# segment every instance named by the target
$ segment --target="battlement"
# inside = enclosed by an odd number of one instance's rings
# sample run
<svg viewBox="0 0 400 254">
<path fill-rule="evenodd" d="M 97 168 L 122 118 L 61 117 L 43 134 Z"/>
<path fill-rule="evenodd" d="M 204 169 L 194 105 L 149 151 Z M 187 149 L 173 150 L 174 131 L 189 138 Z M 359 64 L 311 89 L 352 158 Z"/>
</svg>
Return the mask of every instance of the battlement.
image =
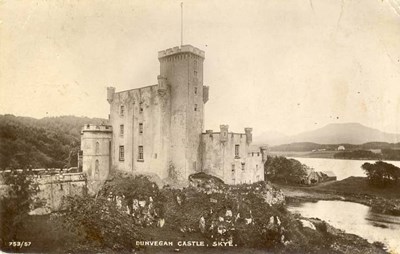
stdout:
<svg viewBox="0 0 400 254">
<path fill-rule="evenodd" d="M 83 132 L 112 132 L 112 126 L 108 125 L 99 125 L 87 124 L 83 126 L 82 131 Z"/>
<path fill-rule="evenodd" d="M 205 58 L 205 53 L 204 51 L 190 45 L 181 45 L 183 46 L 179 47 L 178 46 L 164 50 L 158 52 L 158 57 L 159 59 L 176 54 L 181 53 L 191 53 L 201 57 L 201 58 Z"/>
</svg>

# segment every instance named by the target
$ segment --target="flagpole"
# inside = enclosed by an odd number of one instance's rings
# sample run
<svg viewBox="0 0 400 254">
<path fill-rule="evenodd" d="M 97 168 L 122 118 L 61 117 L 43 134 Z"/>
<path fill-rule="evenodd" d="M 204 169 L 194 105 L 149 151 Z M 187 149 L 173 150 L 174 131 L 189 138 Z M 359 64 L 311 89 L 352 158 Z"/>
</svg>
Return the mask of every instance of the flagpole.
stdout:
<svg viewBox="0 0 400 254">
<path fill-rule="evenodd" d="M 181 2 L 181 48 L 183 44 L 183 2 Z"/>
</svg>

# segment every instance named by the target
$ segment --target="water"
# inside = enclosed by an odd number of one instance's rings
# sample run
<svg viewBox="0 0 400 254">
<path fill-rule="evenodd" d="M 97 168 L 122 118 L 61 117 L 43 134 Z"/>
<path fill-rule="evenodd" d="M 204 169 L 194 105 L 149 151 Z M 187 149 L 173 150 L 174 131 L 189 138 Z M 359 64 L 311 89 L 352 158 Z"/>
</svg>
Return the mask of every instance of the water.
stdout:
<svg viewBox="0 0 400 254">
<path fill-rule="evenodd" d="M 351 176 L 359 176 L 364 177 L 366 176 L 361 166 L 364 162 L 374 163 L 377 161 L 369 160 L 353 160 L 335 159 L 313 158 L 299 158 L 291 157 L 297 160 L 306 165 L 318 171 L 331 171 L 337 176 L 337 180 L 342 180 Z M 394 165 L 400 168 L 400 161 L 386 161 L 386 162 Z"/>
<path fill-rule="evenodd" d="M 315 203 L 308 202 L 299 204 L 289 204 L 288 209 L 292 212 L 300 213 L 304 217 L 312 218 L 313 217 L 319 218 L 327 222 L 337 228 L 344 230 L 345 232 L 355 234 L 364 238 L 370 242 L 379 241 L 383 243 L 394 253 L 400 253 L 400 217 L 375 213 L 371 211 L 370 207 L 360 204 L 351 202 L 339 201 L 319 201 Z"/>
</svg>

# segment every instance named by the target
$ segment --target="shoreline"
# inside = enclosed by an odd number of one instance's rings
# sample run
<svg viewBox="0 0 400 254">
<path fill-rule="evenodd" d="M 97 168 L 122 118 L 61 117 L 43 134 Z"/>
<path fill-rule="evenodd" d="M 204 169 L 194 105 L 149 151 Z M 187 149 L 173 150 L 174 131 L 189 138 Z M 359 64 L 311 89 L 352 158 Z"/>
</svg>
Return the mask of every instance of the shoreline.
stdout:
<svg viewBox="0 0 400 254">
<path fill-rule="evenodd" d="M 320 200 L 335 200 L 353 202 L 369 206 L 373 212 L 396 216 L 400 216 L 400 192 L 393 192 L 394 194 L 389 196 L 385 190 L 368 187 L 365 177 L 351 177 L 338 181 L 327 182 L 314 186 L 291 186 L 273 183 L 273 185 L 282 190 L 285 196 L 286 203 L 318 202 Z M 397 185 L 394 189 L 400 189 Z"/>
</svg>

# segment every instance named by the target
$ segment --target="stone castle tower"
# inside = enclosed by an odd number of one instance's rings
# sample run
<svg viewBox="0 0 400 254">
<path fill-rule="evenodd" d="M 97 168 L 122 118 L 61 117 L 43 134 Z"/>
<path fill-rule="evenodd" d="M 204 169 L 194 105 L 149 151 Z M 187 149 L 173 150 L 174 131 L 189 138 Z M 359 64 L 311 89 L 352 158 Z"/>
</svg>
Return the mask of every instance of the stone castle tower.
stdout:
<svg viewBox="0 0 400 254">
<path fill-rule="evenodd" d="M 208 88 L 203 87 L 203 72 L 204 52 L 189 45 L 185 45 L 180 48 L 178 47 L 158 52 L 158 56 L 160 63 L 160 77 L 169 87 L 170 91 L 169 95 L 170 105 L 170 160 L 174 168 L 177 169 L 179 174 L 186 178 L 190 174 L 201 170 L 201 151 L 200 147 L 201 139 L 201 135 L 204 125 L 204 104 L 207 100 Z"/>
<path fill-rule="evenodd" d="M 245 133 L 228 132 L 228 125 L 221 125 L 220 132 L 207 131 L 203 134 L 204 122 L 204 106 L 209 96 L 209 88 L 203 85 L 203 63 L 205 59 L 205 52 L 190 45 L 183 45 L 158 52 L 158 59 L 160 63 L 160 73 L 157 78 L 157 84 L 139 88 L 116 92 L 114 87 L 107 87 L 107 100 L 110 105 L 109 121 L 111 126 L 85 126 L 82 132 L 82 152 L 83 170 L 88 175 L 88 179 L 94 183 L 104 179 L 112 169 L 122 170 L 134 173 L 156 175 L 162 179 L 169 178 L 178 182 L 185 182 L 191 174 L 202 171 L 219 177 L 229 184 L 247 183 L 264 180 L 263 167 L 263 158 L 258 147 L 254 150 L 251 146 L 252 140 L 252 128 L 245 128 Z M 105 150 L 96 150 L 97 142 L 102 146 Z M 109 146 L 104 145 L 108 142 Z"/>
<path fill-rule="evenodd" d="M 204 124 L 204 105 L 208 98 L 208 87 L 203 87 L 203 72 L 204 52 L 188 44 L 158 52 L 158 57 L 160 64 L 160 73 L 157 78 L 158 84 L 119 92 L 115 92 L 115 88 L 111 87 L 107 88 L 107 100 L 110 105 L 110 113 L 109 117 L 112 133 L 109 164 L 100 164 L 100 169 L 109 172 L 111 168 L 139 173 L 155 174 L 162 178 L 172 177 L 179 181 L 186 181 L 189 175 L 202 170 L 201 137 Z M 83 146 L 83 159 L 88 151 Z M 87 136 L 83 134 L 82 139 Z"/>
</svg>

